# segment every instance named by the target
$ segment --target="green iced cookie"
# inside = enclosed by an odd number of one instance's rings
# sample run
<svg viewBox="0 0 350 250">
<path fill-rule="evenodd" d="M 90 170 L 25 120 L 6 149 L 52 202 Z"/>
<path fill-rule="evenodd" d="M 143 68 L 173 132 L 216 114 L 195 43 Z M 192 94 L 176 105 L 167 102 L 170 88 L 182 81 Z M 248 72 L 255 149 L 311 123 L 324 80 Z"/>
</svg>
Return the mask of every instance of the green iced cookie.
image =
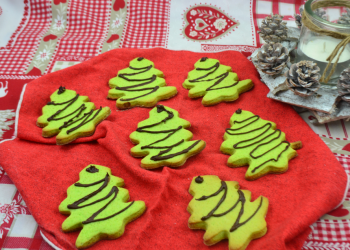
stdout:
<svg viewBox="0 0 350 250">
<path fill-rule="evenodd" d="M 219 60 L 203 57 L 194 64 L 195 69 L 189 72 L 187 78 L 183 84 L 182 84 L 185 89 L 189 89 L 188 96 L 194 98 L 203 97 L 202 104 L 205 106 L 209 106 L 217 104 L 221 102 L 231 102 L 237 99 L 241 93 L 246 92 L 255 86 L 252 81 L 248 79 L 248 80 L 239 81 L 236 73 L 232 73 L 231 67 L 220 64 Z"/>
<path fill-rule="evenodd" d="M 255 115 L 251 112 L 238 109 L 233 115 L 230 120 L 231 128 L 227 129 L 224 135 L 224 141 L 222 144 L 220 149 L 223 153 L 231 155 L 228 160 L 228 166 L 233 167 L 239 167 L 249 165 L 248 169 L 245 176 L 246 180 L 254 180 L 263 176 L 269 173 L 282 173 L 288 171 L 288 161 L 297 156 L 297 152 L 293 149 L 298 149 L 302 146 L 300 141 L 292 143 L 289 143 L 286 139 L 285 135 L 281 130 L 277 129 L 275 123 L 261 119 L 258 115 Z"/>
<path fill-rule="evenodd" d="M 132 148 L 131 151 L 132 156 L 137 157 L 144 157 L 141 162 L 141 167 L 148 169 L 157 168 L 163 166 L 178 167 L 184 164 L 187 159 L 203 150 L 205 146 L 205 142 L 201 140 L 191 141 L 193 134 L 186 129 L 190 127 L 190 122 L 180 118 L 177 111 L 168 107 L 162 105 L 158 105 L 150 111 L 150 118 L 139 123 L 137 130 L 130 135 L 130 138 L 133 143 L 138 145 Z"/>
<path fill-rule="evenodd" d="M 267 230 L 265 218 L 269 203 L 268 199 L 262 196 L 258 197 L 255 201 L 251 202 L 251 192 L 247 190 L 241 190 L 237 181 L 221 181 L 218 176 L 210 175 L 194 177 L 191 183 L 189 191 L 193 198 L 190 202 L 187 209 L 191 215 L 188 222 L 189 229 L 201 229 L 206 230 L 203 238 L 206 245 L 212 245 L 224 239 L 228 239 L 229 247 L 230 250 L 245 250 L 251 240 L 262 237 L 266 234 Z"/>
<path fill-rule="evenodd" d="M 156 105 L 158 101 L 168 99 L 177 94 L 177 89 L 173 86 L 166 86 L 166 83 L 163 77 L 163 73 L 159 70 L 154 68 L 154 63 L 142 57 L 140 57 L 132 60 L 129 67 L 119 71 L 117 77 L 112 78 L 109 82 L 109 86 L 112 88 L 108 94 L 108 98 L 113 99 L 117 99 L 117 107 L 120 109 L 128 109 L 136 106 L 147 107 L 152 107 Z"/>
<path fill-rule="evenodd" d="M 249 90 L 254 86 L 250 79 L 239 81 L 237 74 L 232 72 L 231 67 L 220 64 L 218 60 L 214 59 L 208 59 L 207 57 L 203 57 L 195 63 L 195 69 L 189 72 L 188 77 L 183 84 L 183 88 L 190 89 L 189 94 L 189 98 L 196 98 L 203 97 L 202 102 L 203 106 L 209 106 L 217 104 L 221 102 L 229 102 L 238 99 L 239 95 L 240 94 Z"/>
<path fill-rule="evenodd" d="M 110 115 L 111 111 L 109 107 L 107 107 L 96 109 L 94 103 L 90 102 L 88 96 L 81 96 L 72 90 L 65 89 L 64 87 L 61 87 L 50 96 L 51 101 L 46 104 L 42 109 L 42 116 L 38 117 L 37 124 L 39 127 L 43 127 L 42 133 L 43 137 L 51 137 L 56 135 L 56 144 L 61 145 L 66 144 L 78 138 L 90 136 L 95 133 L 96 126 Z"/>
<path fill-rule="evenodd" d="M 111 170 L 107 167 L 96 165 L 89 165 L 80 172 L 78 182 L 68 188 L 67 193 L 67 197 L 59 206 L 60 213 L 70 216 L 62 223 L 62 229 L 65 233 L 82 229 L 76 241 L 76 248 L 82 249 L 90 246 L 103 239 L 115 239 L 121 236 L 124 232 L 126 224 L 134 220 L 143 214 L 146 208 L 144 201 L 137 201 L 127 202 L 129 199 L 129 194 L 127 190 L 120 187 L 124 186 L 124 180 L 111 174 Z"/>
</svg>

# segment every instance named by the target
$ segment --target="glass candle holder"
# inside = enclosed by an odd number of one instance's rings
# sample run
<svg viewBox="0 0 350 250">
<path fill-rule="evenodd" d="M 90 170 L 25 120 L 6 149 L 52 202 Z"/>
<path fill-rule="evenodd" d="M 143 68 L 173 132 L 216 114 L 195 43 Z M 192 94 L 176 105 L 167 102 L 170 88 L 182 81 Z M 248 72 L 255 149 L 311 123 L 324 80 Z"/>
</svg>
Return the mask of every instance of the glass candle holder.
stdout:
<svg viewBox="0 0 350 250">
<path fill-rule="evenodd" d="M 296 56 L 296 62 L 307 60 L 315 62 L 319 66 L 321 75 L 323 73 L 328 63 L 327 59 L 331 54 L 335 48 L 342 40 L 338 39 L 328 36 L 317 33 L 309 30 L 304 24 L 301 29 L 300 37 L 297 51 Z M 309 19 L 316 25 L 321 28 L 327 30 L 350 34 L 350 25 L 341 24 L 333 23 L 323 19 L 315 14 L 312 9 L 313 4 L 320 0 L 308 0 L 305 4 L 303 15 L 308 15 Z M 342 71 L 350 66 L 350 44 L 347 44 L 346 47 L 341 55 L 337 64 L 336 69 L 332 76 L 330 80 L 327 84 L 332 85 L 336 84 L 339 77 Z M 333 62 L 337 59 L 335 58 L 332 62 Z"/>
</svg>

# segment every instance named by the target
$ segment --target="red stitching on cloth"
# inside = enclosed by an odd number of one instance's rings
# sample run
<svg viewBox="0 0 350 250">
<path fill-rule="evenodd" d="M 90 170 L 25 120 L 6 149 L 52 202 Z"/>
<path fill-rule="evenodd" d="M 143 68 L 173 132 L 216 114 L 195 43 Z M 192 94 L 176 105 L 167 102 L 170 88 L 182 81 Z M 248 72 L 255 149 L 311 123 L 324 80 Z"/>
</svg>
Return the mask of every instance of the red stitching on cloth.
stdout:
<svg viewBox="0 0 350 250">
<path fill-rule="evenodd" d="M 139 48 L 162 47 L 166 47 L 167 43 L 168 22 L 170 21 L 169 11 L 170 7 L 170 0 L 154 0 L 150 1 L 136 0 L 132 0 L 128 4 L 128 19 L 125 25 L 125 35 L 123 32 L 123 37 L 120 47 L 125 48 Z"/>
<path fill-rule="evenodd" d="M 253 15 L 255 30 L 256 43 L 257 47 L 260 47 L 261 46 L 260 37 L 258 33 L 257 32 L 259 29 L 257 21 L 257 12 L 256 14 L 257 6 L 257 1 L 259 0 L 253 0 Z"/>
<path fill-rule="evenodd" d="M 171 5 L 171 0 L 169 0 L 168 15 L 167 29 L 166 34 L 165 41 L 166 43 L 164 47 L 166 48 L 168 45 L 169 34 L 170 26 L 170 13 L 171 7 L 170 9 Z"/>
<path fill-rule="evenodd" d="M 331 136 L 325 135 L 320 135 L 320 137 L 323 137 L 335 140 L 344 140 L 349 141 L 350 139 L 348 138 L 335 138 Z"/>
</svg>

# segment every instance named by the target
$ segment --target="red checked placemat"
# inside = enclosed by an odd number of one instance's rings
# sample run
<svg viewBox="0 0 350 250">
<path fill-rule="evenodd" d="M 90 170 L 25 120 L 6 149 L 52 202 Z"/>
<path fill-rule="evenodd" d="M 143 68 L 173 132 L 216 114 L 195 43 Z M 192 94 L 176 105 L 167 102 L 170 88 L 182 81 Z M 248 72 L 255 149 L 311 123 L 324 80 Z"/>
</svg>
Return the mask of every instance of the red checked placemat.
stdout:
<svg viewBox="0 0 350 250">
<path fill-rule="evenodd" d="M 190 214 L 185 210 L 192 196 L 187 192 L 192 177 L 197 175 L 214 174 L 225 180 L 237 180 L 243 189 L 250 189 L 254 200 L 261 194 L 270 200 L 269 211 L 266 218 L 268 225 L 268 233 L 262 239 L 252 241 L 249 249 L 268 249 L 272 246 L 276 249 L 300 249 L 310 231 L 309 225 L 341 202 L 346 186 L 347 178 L 343 168 L 328 148 L 291 107 L 266 98 L 268 88 L 258 80 L 258 75 L 253 65 L 239 52 L 221 52 L 215 54 L 171 51 L 163 49 L 135 50 L 131 49 L 120 49 L 108 52 L 81 64 L 42 77 L 28 84 L 24 96 L 19 116 L 18 139 L 0 145 L 0 163 L 18 188 L 37 222 L 45 231 L 48 238 L 60 247 L 67 249 L 75 249 L 74 245 L 78 232 L 65 234 L 61 230 L 61 225 L 66 217 L 58 212 L 58 206 L 65 197 L 67 188 L 78 180 L 78 173 L 90 163 L 111 167 L 113 174 L 124 179 L 132 200 L 145 200 L 147 208 L 146 213 L 141 217 L 127 226 L 125 233 L 120 239 L 99 242 L 90 249 L 111 249 L 117 247 L 121 249 L 156 249 L 160 248 L 193 249 L 206 248 L 202 241 L 204 231 L 193 231 L 186 226 Z M 194 139 L 202 139 L 207 142 L 206 148 L 199 154 L 189 159 L 184 166 L 174 169 L 166 167 L 152 171 L 141 169 L 139 159 L 133 158 L 129 152 L 132 145 L 129 139 L 129 134 L 137 129 L 137 123 L 147 118 L 150 108 L 135 108 L 123 111 L 116 110 L 115 101 L 106 99 L 109 88 L 107 82 L 121 69 L 127 67 L 130 60 L 142 56 L 154 62 L 157 69 L 163 71 L 167 84 L 179 88 L 177 96 L 159 103 L 178 110 L 181 117 L 191 122 Z M 234 111 L 239 108 L 251 111 L 266 120 L 274 121 L 291 142 L 300 140 L 304 143 L 298 157 L 290 161 L 288 173 L 280 175 L 269 175 L 252 182 L 244 180 L 245 168 L 232 169 L 226 166 L 227 157 L 219 151 L 225 129 L 229 127 L 229 120 Z M 41 129 L 35 125 L 37 117 L 41 115 L 41 108 L 48 102 L 50 94 L 62 85 L 82 95 L 86 95 L 98 106 L 109 106 L 112 110 L 112 114 L 100 124 L 93 137 L 80 139 L 70 145 L 62 146 L 53 145 L 55 138 L 46 139 L 41 136 Z M 224 103 L 211 107 L 202 106 L 201 99 L 193 100 L 188 97 L 188 91 L 181 86 L 196 61 L 203 56 L 219 59 L 222 64 L 231 66 L 241 79 L 252 79 L 255 84 L 254 89 L 241 95 L 239 99 L 232 103 Z M 227 242 L 223 241 L 209 249 L 227 249 Z"/>
</svg>

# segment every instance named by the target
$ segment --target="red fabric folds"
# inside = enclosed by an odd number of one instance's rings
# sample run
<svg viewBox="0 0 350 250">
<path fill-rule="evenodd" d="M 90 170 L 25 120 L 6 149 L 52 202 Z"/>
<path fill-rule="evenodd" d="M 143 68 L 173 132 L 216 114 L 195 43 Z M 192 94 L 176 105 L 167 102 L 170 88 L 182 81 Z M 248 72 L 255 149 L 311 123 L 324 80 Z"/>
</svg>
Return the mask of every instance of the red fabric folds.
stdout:
<svg viewBox="0 0 350 250">
<path fill-rule="evenodd" d="M 145 200 L 147 208 L 145 214 L 135 221 L 127 225 L 124 235 L 116 240 L 100 241 L 89 249 L 227 249 L 227 241 L 223 241 L 212 247 L 205 246 L 202 239 L 204 230 L 190 230 L 186 224 L 190 214 L 185 210 L 192 197 L 188 192 L 191 180 L 195 175 L 217 174 L 222 180 L 237 180 L 243 189 L 251 190 L 253 199 L 261 195 L 267 197 L 270 203 L 267 217 L 268 233 L 262 238 L 251 242 L 248 249 L 300 249 L 310 231 L 309 226 L 321 216 L 339 204 L 343 197 L 347 182 L 347 177 L 342 167 L 329 149 L 290 106 L 266 98 L 269 89 L 261 82 L 253 65 L 240 53 L 231 51 L 216 53 L 196 53 L 184 51 L 171 51 L 157 48 L 144 50 L 128 49 L 119 49 L 110 51 L 83 63 L 42 77 L 27 85 L 19 117 L 18 132 L 18 139 L 0 144 L 0 165 L 4 168 L 19 190 L 36 220 L 44 231 L 46 236 L 63 249 L 73 249 L 78 232 L 66 233 L 61 232 L 61 224 L 67 217 L 59 213 L 58 206 L 66 196 L 67 188 L 79 179 L 78 174 L 88 164 L 104 165 L 112 169 L 112 174 L 124 179 L 132 200 Z M 106 98 L 109 89 L 108 80 L 116 75 L 119 70 L 128 67 L 129 61 L 137 57 L 144 57 L 154 62 L 157 69 L 163 71 L 168 85 L 177 87 L 178 93 L 175 97 L 159 103 L 180 111 L 180 117 L 191 122 L 191 130 L 194 135 L 193 139 L 203 139 L 207 144 L 206 148 L 199 154 L 189 159 L 182 167 L 175 169 L 165 167 L 155 170 L 145 170 L 140 167 L 140 159 L 134 158 L 128 153 L 133 145 L 129 139 L 130 133 L 136 130 L 138 122 L 148 118 L 150 109 L 146 108 L 135 108 L 123 111 L 117 110 L 115 101 Z M 254 181 L 244 180 L 245 167 L 233 169 L 226 166 L 228 157 L 219 151 L 225 129 L 229 127 L 229 119 L 238 108 L 250 111 L 264 119 L 272 121 L 284 132 L 290 142 L 301 140 L 304 147 L 298 151 L 299 156 L 289 162 L 289 171 L 280 175 L 271 174 Z M 61 146 L 54 145 L 55 138 L 42 138 L 40 128 L 36 126 L 36 120 L 41 114 L 41 109 L 49 100 L 49 96 L 61 85 L 74 90 L 81 95 L 87 95 L 96 106 L 109 106 L 113 113 L 97 127 L 95 134 L 91 137 L 79 139 L 69 145 Z M 252 79 L 255 85 L 252 90 L 241 95 L 239 99 L 231 103 L 223 103 L 210 107 L 204 107 L 199 99 L 193 100 L 188 97 L 188 91 L 181 86 L 196 61 L 203 56 L 219 59 L 222 64 L 231 66 L 241 79 Z"/>
</svg>

